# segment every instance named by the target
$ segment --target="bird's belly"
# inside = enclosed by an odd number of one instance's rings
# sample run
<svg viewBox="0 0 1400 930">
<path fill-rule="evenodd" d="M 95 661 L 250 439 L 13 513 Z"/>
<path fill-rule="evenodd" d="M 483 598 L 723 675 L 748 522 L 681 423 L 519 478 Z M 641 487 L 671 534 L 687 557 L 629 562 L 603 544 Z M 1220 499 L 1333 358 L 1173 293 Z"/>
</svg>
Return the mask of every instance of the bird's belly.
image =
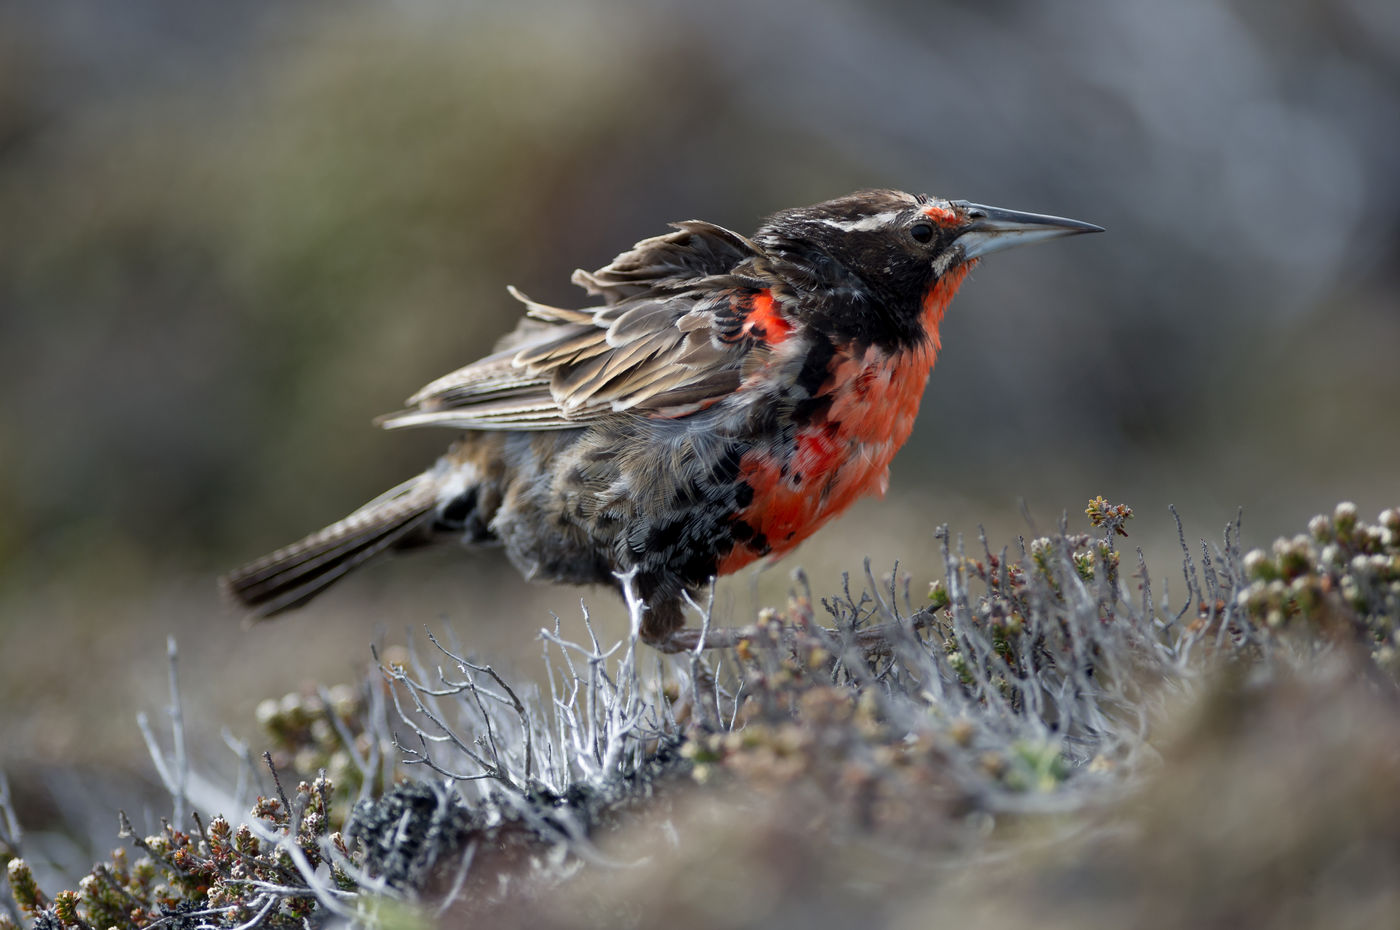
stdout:
<svg viewBox="0 0 1400 930">
<path fill-rule="evenodd" d="M 798 428 L 787 442 L 755 445 L 740 461 L 739 479 L 754 491 L 752 499 L 733 520 L 739 542 L 717 563 L 718 574 L 731 573 L 764 556 L 779 557 L 792 549 L 863 495 L 885 493 L 890 461 L 910 435 L 931 366 L 932 351 L 917 350 L 891 355 L 870 347 L 861 356 L 837 358 L 823 394 L 831 400 L 825 414 Z"/>
</svg>

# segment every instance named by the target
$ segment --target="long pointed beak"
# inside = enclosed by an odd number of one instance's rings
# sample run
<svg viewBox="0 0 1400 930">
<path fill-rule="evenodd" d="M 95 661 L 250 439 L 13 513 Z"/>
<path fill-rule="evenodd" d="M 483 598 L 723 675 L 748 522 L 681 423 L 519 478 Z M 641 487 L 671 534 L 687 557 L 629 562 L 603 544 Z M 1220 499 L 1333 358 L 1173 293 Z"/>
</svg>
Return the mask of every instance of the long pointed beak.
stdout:
<svg viewBox="0 0 1400 930">
<path fill-rule="evenodd" d="M 954 241 L 963 248 L 964 260 L 972 260 L 993 252 L 1016 246 L 1064 236 L 1105 231 L 1099 226 L 1066 218 L 1022 212 L 954 200 L 951 205 L 966 221 L 965 231 Z"/>
</svg>

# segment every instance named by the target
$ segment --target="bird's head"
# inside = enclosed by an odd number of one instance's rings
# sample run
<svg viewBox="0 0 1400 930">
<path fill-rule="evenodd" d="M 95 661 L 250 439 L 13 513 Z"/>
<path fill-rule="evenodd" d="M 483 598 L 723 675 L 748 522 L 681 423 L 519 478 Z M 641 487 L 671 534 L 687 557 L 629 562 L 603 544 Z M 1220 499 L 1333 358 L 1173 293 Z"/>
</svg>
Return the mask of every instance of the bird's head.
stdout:
<svg viewBox="0 0 1400 930">
<path fill-rule="evenodd" d="M 869 190 L 810 206 L 781 211 L 765 222 L 753 238 L 774 261 L 774 269 L 796 291 L 798 312 L 812 317 L 838 338 L 848 338 L 898 349 L 918 344 L 929 337 L 930 302 L 938 302 L 937 317 L 970 267 L 990 252 L 1062 236 L 1102 231 L 1101 227 L 1079 221 L 889 190 Z"/>
</svg>

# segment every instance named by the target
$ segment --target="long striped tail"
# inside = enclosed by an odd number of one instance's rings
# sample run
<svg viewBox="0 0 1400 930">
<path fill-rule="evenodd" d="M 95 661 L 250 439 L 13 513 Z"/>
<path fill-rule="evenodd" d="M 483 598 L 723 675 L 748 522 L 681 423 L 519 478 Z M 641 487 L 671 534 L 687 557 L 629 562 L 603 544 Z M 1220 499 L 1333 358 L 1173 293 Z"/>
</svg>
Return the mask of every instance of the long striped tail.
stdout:
<svg viewBox="0 0 1400 930">
<path fill-rule="evenodd" d="M 334 524 L 227 574 L 220 584 L 229 597 L 259 617 L 268 617 L 303 605 L 341 577 L 392 548 L 416 543 L 429 532 L 437 503 L 438 481 L 431 471 L 404 482 Z"/>
</svg>

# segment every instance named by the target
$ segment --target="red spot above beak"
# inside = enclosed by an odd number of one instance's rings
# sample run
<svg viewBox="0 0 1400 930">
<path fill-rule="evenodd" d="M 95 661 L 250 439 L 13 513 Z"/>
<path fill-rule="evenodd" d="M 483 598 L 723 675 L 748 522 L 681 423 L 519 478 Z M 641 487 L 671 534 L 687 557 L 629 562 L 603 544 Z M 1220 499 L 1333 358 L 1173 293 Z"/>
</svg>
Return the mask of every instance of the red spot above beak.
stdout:
<svg viewBox="0 0 1400 930">
<path fill-rule="evenodd" d="M 937 205 L 929 205 L 922 212 L 937 224 L 942 227 L 947 227 L 955 225 L 960 222 L 956 213 L 952 210 L 941 207 Z"/>
</svg>

